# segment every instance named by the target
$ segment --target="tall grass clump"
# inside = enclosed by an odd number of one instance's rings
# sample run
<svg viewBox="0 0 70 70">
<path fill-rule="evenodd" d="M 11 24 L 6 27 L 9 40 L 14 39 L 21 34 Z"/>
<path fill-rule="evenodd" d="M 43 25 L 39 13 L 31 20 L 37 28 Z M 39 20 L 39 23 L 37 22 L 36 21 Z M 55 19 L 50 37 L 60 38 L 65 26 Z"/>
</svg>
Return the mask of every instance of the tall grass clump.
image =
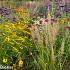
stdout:
<svg viewBox="0 0 70 70">
<path fill-rule="evenodd" d="M 69 22 L 66 18 L 52 18 L 49 9 L 48 11 L 48 15 L 46 19 L 42 19 L 32 26 L 32 30 L 31 33 L 33 41 L 35 44 L 37 51 L 38 49 L 38 54 L 36 54 L 36 58 L 34 58 L 35 60 L 35 64 L 37 65 L 36 68 L 37 66 L 36 70 L 66 70 L 68 69 L 66 63 L 70 63 L 66 60 L 69 59 L 69 53 L 70 55 L 69 50 L 69 31 L 70 29 L 69 24 L 70 20 Z"/>
</svg>

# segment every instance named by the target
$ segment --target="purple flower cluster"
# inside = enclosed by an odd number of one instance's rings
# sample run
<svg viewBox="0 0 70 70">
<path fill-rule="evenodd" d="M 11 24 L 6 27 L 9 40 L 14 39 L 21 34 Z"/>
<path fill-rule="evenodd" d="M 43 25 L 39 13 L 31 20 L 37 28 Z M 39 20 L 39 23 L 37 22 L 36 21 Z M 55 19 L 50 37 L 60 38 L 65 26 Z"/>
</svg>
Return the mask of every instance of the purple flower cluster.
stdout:
<svg viewBox="0 0 70 70">
<path fill-rule="evenodd" d="M 3 16 L 9 15 L 11 13 L 11 9 L 3 7 L 0 7 L 0 14 Z"/>
<path fill-rule="evenodd" d="M 67 12 L 69 11 L 69 8 L 66 4 L 64 7 L 64 11 Z"/>
<path fill-rule="evenodd" d="M 58 10 L 55 15 L 56 17 L 60 17 L 61 16 L 61 12 Z"/>
<path fill-rule="evenodd" d="M 70 6 L 66 4 L 65 5 L 61 5 L 60 8 L 63 8 L 63 12 L 67 13 L 68 12 L 70 11 Z"/>
<path fill-rule="evenodd" d="M 44 22 L 48 22 L 49 20 L 47 17 L 46 19 L 42 19 L 38 22 L 41 24 Z"/>
</svg>

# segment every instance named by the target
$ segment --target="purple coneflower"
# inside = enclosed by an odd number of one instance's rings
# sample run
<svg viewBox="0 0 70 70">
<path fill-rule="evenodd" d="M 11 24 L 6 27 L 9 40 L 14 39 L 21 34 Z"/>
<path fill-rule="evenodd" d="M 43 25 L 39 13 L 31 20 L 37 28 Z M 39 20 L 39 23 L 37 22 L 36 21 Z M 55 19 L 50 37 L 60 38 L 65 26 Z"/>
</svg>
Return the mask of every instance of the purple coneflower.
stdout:
<svg viewBox="0 0 70 70">
<path fill-rule="evenodd" d="M 16 18 L 14 16 L 12 19 L 12 22 L 16 22 Z"/>
<path fill-rule="evenodd" d="M 56 20 L 52 18 L 51 21 L 55 21 Z"/>
<path fill-rule="evenodd" d="M 29 24 L 28 23 L 28 27 L 31 27 L 33 25 Z"/>
<path fill-rule="evenodd" d="M 70 26 L 65 27 L 70 31 Z"/>
<path fill-rule="evenodd" d="M 53 18 L 50 20 L 53 22 L 57 22 L 57 20 Z"/>
<path fill-rule="evenodd" d="M 49 21 L 47 17 L 45 20 L 45 22 L 48 22 Z"/>
<path fill-rule="evenodd" d="M 42 24 L 43 20 L 40 20 L 39 23 Z"/>
</svg>

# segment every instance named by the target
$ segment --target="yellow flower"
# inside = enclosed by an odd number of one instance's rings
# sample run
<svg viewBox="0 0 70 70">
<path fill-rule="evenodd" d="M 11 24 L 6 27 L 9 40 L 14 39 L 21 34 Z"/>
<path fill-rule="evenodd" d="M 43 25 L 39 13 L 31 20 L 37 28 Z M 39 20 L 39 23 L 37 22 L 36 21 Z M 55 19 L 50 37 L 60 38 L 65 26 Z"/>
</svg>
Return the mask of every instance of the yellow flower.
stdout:
<svg viewBox="0 0 70 70">
<path fill-rule="evenodd" d="M 10 41 L 10 40 L 9 36 L 5 38 L 5 40 Z"/>
<path fill-rule="evenodd" d="M 29 28 L 30 32 L 32 29 L 33 28 Z"/>
<path fill-rule="evenodd" d="M 5 33 L 2 34 L 5 35 Z"/>
<path fill-rule="evenodd" d="M 47 63 L 45 63 L 44 65 L 46 68 L 47 64 Z"/>
<path fill-rule="evenodd" d="M 25 38 L 20 37 L 16 40 L 22 40 L 20 41 L 25 42 Z"/>
<path fill-rule="evenodd" d="M 19 52 L 19 50 L 17 48 L 13 47 L 14 51 Z"/>
<path fill-rule="evenodd" d="M 16 11 L 20 16 L 25 17 L 29 16 L 29 15 L 28 11 L 26 7 L 21 7 L 23 6 L 19 7 L 16 9 Z"/>
<path fill-rule="evenodd" d="M 20 58 L 19 63 L 19 67 L 22 67 L 23 63 L 23 62 Z"/>
<path fill-rule="evenodd" d="M 16 64 L 13 64 L 13 67 L 16 67 Z"/>
<path fill-rule="evenodd" d="M 16 64 L 13 64 L 13 70 L 16 70 Z"/>
<path fill-rule="evenodd" d="M 16 36 L 16 32 L 12 32 L 12 36 Z"/>
<path fill-rule="evenodd" d="M 7 59 L 5 58 L 3 58 L 3 62 L 6 63 L 7 61 Z"/>
<path fill-rule="evenodd" d="M 24 25 L 20 23 L 17 27 L 19 30 L 22 30 L 27 28 L 27 25 L 26 24 Z"/>
<path fill-rule="evenodd" d="M 21 46 L 20 49 L 23 49 L 23 46 Z"/>
<path fill-rule="evenodd" d="M 12 42 L 8 42 L 12 45 L 14 45 L 14 43 Z"/>
<path fill-rule="evenodd" d="M 10 41 L 10 38 L 8 36 L 7 40 Z"/>
<path fill-rule="evenodd" d="M 32 38 L 30 38 L 30 41 L 32 41 Z"/>
<path fill-rule="evenodd" d="M 51 17 L 51 13 L 48 7 L 48 17 Z"/>
<path fill-rule="evenodd" d="M 10 26 L 7 25 L 3 25 L 8 28 Z"/>
<path fill-rule="evenodd" d="M 63 19 L 62 18 L 61 23 L 64 23 L 66 21 Z"/>
<path fill-rule="evenodd" d="M 30 52 L 30 55 L 32 55 L 32 52 Z"/>
<path fill-rule="evenodd" d="M 16 28 L 14 24 L 12 24 L 12 28 L 15 29 Z"/>
</svg>

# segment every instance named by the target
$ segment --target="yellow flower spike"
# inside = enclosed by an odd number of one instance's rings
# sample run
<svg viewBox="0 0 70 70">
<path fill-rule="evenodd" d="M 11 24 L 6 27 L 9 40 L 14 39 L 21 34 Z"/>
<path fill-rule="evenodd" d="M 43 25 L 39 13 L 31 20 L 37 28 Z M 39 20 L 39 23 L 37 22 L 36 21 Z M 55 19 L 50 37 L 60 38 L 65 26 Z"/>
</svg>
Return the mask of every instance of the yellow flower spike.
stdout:
<svg viewBox="0 0 70 70">
<path fill-rule="evenodd" d="M 6 63 L 7 61 L 7 59 L 5 58 L 3 58 L 3 62 Z"/>
<path fill-rule="evenodd" d="M 23 63 L 23 62 L 20 57 L 19 63 L 19 67 L 22 67 Z"/>
</svg>

